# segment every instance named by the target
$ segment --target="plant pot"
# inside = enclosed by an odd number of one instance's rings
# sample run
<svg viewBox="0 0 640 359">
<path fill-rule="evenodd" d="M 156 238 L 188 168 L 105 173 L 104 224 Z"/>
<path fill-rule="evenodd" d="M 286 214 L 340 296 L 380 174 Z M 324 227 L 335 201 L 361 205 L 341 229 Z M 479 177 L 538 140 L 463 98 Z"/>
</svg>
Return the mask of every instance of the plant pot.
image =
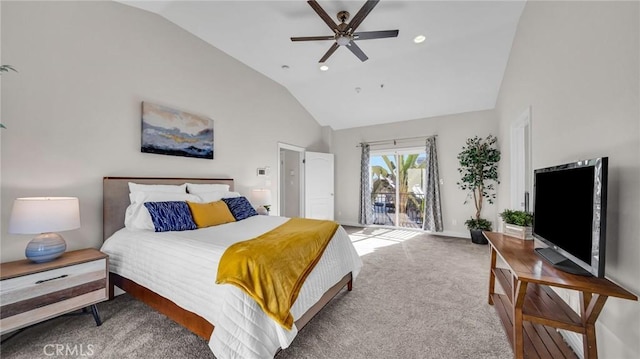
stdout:
<svg viewBox="0 0 640 359">
<path fill-rule="evenodd" d="M 532 231 L 532 227 L 526 227 L 510 224 L 505 223 L 503 227 L 503 233 L 506 235 L 524 240 L 533 240 Z"/>
<path fill-rule="evenodd" d="M 470 230 L 470 234 L 472 243 L 479 244 L 488 244 L 487 238 L 483 235 L 483 231 L 478 229 L 473 229 L 475 230 Z"/>
</svg>

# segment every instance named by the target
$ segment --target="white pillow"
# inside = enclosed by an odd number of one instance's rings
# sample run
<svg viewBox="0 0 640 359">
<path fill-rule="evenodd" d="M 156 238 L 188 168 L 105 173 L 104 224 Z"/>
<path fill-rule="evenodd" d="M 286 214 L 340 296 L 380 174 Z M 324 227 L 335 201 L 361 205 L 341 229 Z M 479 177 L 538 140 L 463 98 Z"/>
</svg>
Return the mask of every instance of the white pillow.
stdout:
<svg viewBox="0 0 640 359">
<path fill-rule="evenodd" d="M 186 183 L 188 193 L 192 193 L 197 194 L 211 192 L 225 191 L 229 191 L 231 185 L 221 184 L 198 184 Z"/>
<path fill-rule="evenodd" d="M 218 201 L 222 199 L 223 198 L 232 198 L 239 197 L 242 195 L 241 194 L 237 192 L 221 191 L 216 191 L 212 192 L 199 193 L 196 195 L 200 198 L 201 202 L 206 203 Z"/>
<path fill-rule="evenodd" d="M 134 230 L 146 230 L 155 231 L 152 219 L 147 209 L 144 205 L 145 202 L 183 201 L 200 202 L 200 198 L 197 196 L 185 193 L 151 192 L 137 192 L 135 193 L 130 193 L 131 204 L 127 208 L 125 214 L 125 227 Z"/>
<path fill-rule="evenodd" d="M 159 185 L 139 184 L 131 182 L 128 182 L 130 192 L 153 192 L 176 193 L 186 193 L 186 183 L 181 185 Z"/>
</svg>

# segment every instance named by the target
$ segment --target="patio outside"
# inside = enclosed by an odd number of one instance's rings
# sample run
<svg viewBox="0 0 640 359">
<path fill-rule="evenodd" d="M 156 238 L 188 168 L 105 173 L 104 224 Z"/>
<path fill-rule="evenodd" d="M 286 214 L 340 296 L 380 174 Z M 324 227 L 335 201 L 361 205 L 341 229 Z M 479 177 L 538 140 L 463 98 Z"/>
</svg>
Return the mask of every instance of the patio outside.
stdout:
<svg viewBox="0 0 640 359">
<path fill-rule="evenodd" d="M 423 187 L 425 159 L 425 153 L 418 154 L 371 156 L 372 189 L 371 193 L 374 217 L 373 224 L 408 228 L 421 228 L 424 216 L 424 194 Z"/>
</svg>

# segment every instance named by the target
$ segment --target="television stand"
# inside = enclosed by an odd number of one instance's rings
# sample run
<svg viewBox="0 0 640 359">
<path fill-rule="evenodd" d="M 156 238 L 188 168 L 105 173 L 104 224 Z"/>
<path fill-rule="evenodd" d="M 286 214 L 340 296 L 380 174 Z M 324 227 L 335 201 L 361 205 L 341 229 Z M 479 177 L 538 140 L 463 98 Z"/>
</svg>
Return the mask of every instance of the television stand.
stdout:
<svg viewBox="0 0 640 359">
<path fill-rule="evenodd" d="M 555 267 L 565 272 L 578 275 L 585 276 L 593 276 L 592 274 L 553 249 L 549 247 L 541 247 L 539 248 L 535 248 L 535 252 L 541 257 L 551 264 Z"/>
<path fill-rule="evenodd" d="M 514 352 L 514 359 L 537 358 L 577 357 L 555 328 L 581 333 L 583 337 L 583 356 L 587 359 L 598 358 L 596 339 L 595 323 L 609 296 L 632 300 L 638 299 L 635 295 L 605 278 L 579 276 L 558 269 L 536 254 L 533 240 L 523 240 L 493 232 L 483 232 L 490 244 L 491 254 L 488 303 L 494 306 L 501 320 Z M 581 307 L 578 314 L 555 293 L 552 287 L 559 287 L 579 291 Z M 498 256 L 503 260 L 507 268 L 496 267 Z M 495 287 L 497 281 L 506 294 L 495 293 Z"/>
</svg>

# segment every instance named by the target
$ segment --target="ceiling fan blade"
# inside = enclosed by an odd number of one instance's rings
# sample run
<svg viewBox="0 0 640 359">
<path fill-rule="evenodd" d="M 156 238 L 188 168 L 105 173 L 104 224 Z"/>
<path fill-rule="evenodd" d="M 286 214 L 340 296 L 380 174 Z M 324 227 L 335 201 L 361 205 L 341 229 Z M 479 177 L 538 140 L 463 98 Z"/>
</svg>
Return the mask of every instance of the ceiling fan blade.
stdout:
<svg viewBox="0 0 640 359">
<path fill-rule="evenodd" d="M 363 62 L 367 60 L 368 58 L 366 54 L 358 47 L 354 41 L 351 41 L 346 47 Z"/>
<path fill-rule="evenodd" d="M 398 36 L 399 30 L 387 30 L 385 31 L 378 31 L 360 32 L 354 33 L 355 40 L 363 40 L 383 38 L 387 38 L 396 37 Z"/>
<path fill-rule="evenodd" d="M 325 12 L 315 0 L 310 0 L 306 2 L 313 8 L 313 9 L 322 19 L 334 32 L 338 30 L 337 24 L 333 21 L 331 17 Z"/>
<path fill-rule="evenodd" d="M 324 55 L 320 60 L 319 63 L 323 63 L 338 49 L 339 45 L 336 43 L 334 43 Z"/>
<path fill-rule="evenodd" d="M 377 4 L 380 0 L 368 0 L 358 12 L 352 19 L 348 26 L 349 31 L 352 33 L 356 30 L 363 21 Z"/>
<path fill-rule="evenodd" d="M 335 40 L 335 36 L 310 36 L 308 37 L 291 37 L 291 41 L 311 41 L 330 40 Z"/>
</svg>

